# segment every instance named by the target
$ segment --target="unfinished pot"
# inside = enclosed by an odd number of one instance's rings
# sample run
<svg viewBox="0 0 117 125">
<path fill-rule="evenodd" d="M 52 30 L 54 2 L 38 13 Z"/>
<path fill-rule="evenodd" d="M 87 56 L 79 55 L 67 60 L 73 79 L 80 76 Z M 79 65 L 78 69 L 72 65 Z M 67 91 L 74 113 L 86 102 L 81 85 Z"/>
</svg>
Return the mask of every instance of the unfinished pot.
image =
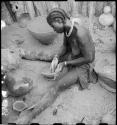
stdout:
<svg viewBox="0 0 117 125">
<path fill-rule="evenodd" d="M 27 27 L 29 31 L 32 35 L 32 36 L 38 40 L 39 40 L 39 42 L 43 43 L 41 44 L 46 44 L 47 45 L 52 44 L 54 40 L 57 36 L 57 34 L 51 27 L 47 22 L 46 19 L 46 17 L 40 16 L 38 17 L 37 17 L 29 23 Z"/>
<path fill-rule="evenodd" d="M 7 74 L 7 76 L 5 80 L 5 83 L 8 90 L 9 94 L 10 95 L 14 97 L 19 97 L 25 95 L 29 92 L 30 92 L 33 87 L 33 81 L 29 78 L 25 78 L 27 77 L 22 78 L 22 80 L 17 81 L 13 78 L 12 74 Z"/>
</svg>

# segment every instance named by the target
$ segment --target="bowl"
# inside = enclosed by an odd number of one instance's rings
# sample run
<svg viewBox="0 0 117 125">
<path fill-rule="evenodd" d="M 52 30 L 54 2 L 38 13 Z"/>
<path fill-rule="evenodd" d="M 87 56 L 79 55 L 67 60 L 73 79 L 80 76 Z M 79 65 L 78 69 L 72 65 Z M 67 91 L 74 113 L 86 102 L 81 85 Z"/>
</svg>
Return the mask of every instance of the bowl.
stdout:
<svg viewBox="0 0 117 125">
<path fill-rule="evenodd" d="M 56 73 L 46 72 L 42 72 L 41 75 L 46 78 L 49 79 L 54 79 L 54 77 Z"/>
<path fill-rule="evenodd" d="M 43 68 L 43 69 L 41 73 L 41 75 L 45 78 L 53 80 L 55 75 L 57 74 L 54 72 L 52 73 L 50 70 L 50 66 L 46 66 L 44 67 Z"/>
<path fill-rule="evenodd" d="M 32 36 L 38 40 L 43 44 L 44 44 L 48 45 L 53 43 L 54 40 L 57 36 L 57 34 L 49 24 L 48 24 L 45 16 L 40 16 L 38 17 L 37 17 L 30 21 L 28 25 L 27 26 L 28 31 L 32 34 Z"/>
<path fill-rule="evenodd" d="M 27 109 L 27 104 L 23 101 L 17 101 L 13 103 L 13 110 L 20 112 L 24 110 L 26 107 Z"/>
</svg>

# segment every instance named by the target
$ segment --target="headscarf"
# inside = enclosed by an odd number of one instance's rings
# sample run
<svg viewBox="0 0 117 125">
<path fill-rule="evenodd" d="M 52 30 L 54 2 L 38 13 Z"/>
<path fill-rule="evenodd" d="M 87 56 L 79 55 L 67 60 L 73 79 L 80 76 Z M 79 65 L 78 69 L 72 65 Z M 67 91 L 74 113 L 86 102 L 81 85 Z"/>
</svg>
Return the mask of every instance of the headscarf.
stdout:
<svg viewBox="0 0 117 125">
<path fill-rule="evenodd" d="M 47 17 L 47 20 L 48 24 L 52 24 L 50 23 L 56 18 L 61 18 L 64 22 L 67 18 L 70 19 L 70 18 L 66 12 L 62 9 L 58 8 L 53 8 L 55 9 L 52 9 L 49 13 Z"/>
</svg>

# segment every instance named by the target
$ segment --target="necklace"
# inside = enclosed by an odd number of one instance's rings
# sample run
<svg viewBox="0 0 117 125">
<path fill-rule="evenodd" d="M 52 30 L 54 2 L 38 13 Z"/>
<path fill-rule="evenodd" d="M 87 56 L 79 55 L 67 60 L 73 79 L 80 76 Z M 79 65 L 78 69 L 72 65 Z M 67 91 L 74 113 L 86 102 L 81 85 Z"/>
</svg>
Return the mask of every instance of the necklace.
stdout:
<svg viewBox="0 0 117 125">
<path fill-rule="evenodd" d="M 68 38 L 71 34 L 73 29 L 74 23 L 75 22 L 71 21 L 72 23 L 71 27 L 68 34 L 67 33 L 66 31 L 66 35 Z"/>
</svg>

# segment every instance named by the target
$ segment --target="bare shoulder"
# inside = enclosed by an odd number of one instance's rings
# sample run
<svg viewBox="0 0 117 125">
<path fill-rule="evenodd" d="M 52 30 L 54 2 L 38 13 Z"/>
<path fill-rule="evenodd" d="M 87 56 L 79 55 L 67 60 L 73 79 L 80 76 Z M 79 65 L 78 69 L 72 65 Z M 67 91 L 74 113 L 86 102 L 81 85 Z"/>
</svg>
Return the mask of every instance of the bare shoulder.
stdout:
<svg viewBox="0 0 117 125">
<path fill-rule="evenodd" d="M 82 48 L 89 49 L 90 50 L 95 50 L 95 48 L 92 37 L 91 36 L 90 31 L 86 28 L 82 26 L 78 26 L 77 29 L 77 33 L 79 40 L 80 45 L 82 45 Z M 91 49 L 91 48 L 92 48 L 93 49 Z"/>
<path fill-rule="evenodd" d="M 83 26 L 77 26 L 77 35 L 80 40 L 81 43 L 83 44 L 87 43 L 85 44 L 90 44 L 90 45 L 94 43 L 93 42 L 89 29 L 88 29 Z M 92 46 L 93 46 L 94 45 L 92 45 Z"/>
<path fill-rule="evenodd" d="M 91 34 L 90 33 L 88 29 L 83 26 L 78 26 L 77 29 L 77 33 L 80 38 L 87 37 Z"/>
</svg>

